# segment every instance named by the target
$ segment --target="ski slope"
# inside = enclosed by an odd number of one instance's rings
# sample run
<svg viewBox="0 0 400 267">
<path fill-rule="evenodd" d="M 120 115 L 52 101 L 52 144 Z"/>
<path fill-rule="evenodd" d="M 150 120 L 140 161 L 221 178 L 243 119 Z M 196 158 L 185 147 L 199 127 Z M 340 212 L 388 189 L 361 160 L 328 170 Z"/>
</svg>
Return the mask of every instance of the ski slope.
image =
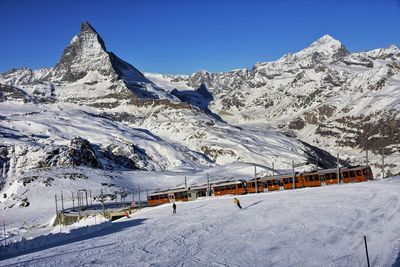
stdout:
<svg viewBox="0 0 400 267">
<path fill-rule="evenodd" d="M 177 214 L 173 216 L 171 204 L 145 209 L 129 218 L 123 218 L 100 230 L 89 234 L 80 238 L 41 248 L 35 252 L 0 261 L 0 266 L 367 266 L 363 239 L 363 235 L 367 236 L 371 266 L 399 266 L 400 226 L 400 176 L 389 179 L 356 184 L 334 185 L 317 188 L 310 188 L 241 196 L 242 211 L 233 205 L 233 196 L 218 197 L 183 203 L 177 203 Z"/>
</svg>

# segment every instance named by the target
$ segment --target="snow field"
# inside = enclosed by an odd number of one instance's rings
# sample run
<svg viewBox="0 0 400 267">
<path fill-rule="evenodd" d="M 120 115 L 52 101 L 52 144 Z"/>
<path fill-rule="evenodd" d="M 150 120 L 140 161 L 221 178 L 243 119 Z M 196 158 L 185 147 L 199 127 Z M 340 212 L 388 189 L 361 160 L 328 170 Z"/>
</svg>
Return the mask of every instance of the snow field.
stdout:
<svg viewBox="0 0 400 267">
<path fill-rule="evenodd" d="M 121 219 L 105 229 L 75 242 L 53 247 L 0 262 L 0 264 L 15 266 L 205 266 L 366 266 L 366 262 L 363 235 L 367 236 L 371 266 L 390 266 L 395 262 L 399 252 L 400 230 L 400 176 L 388 180 L 302 189 L 298 190 L 239 196 L 243 209 L 239 210 L 233 203 L 233 196 L 228 196 L 204 199 L 193 202 L 177 203 L 177 214 L 172 216 L 172 208 L 170 204 L 145 209 L 128 219 Z"/>
</svg>

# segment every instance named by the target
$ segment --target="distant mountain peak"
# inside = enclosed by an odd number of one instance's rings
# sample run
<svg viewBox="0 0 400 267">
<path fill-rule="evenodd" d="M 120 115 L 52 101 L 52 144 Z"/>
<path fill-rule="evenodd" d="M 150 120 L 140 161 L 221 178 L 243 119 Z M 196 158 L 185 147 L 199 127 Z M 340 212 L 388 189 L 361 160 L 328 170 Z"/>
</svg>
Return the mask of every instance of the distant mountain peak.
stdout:
<svg viewBox="0 0 400 267">
<path fill-rule="evenodd" d="M 330 35 L 329 34 L 325 34 L 316 41 L 315 42 L 323 43 L 332 42 L 337 42 L 341 43 L 339 41 L 334 38 Z"/>
<path fill-rule="evenodd" d="M 327 34 L 317 40 L 313 42 L 310 46 L 294 54 L 299 58 L 307 57 L 312 55 L 317 61 L 324 60 L 335 60 L 349 55 L 349 53 L 345 46 L 339 41 Z"/>
</svg>

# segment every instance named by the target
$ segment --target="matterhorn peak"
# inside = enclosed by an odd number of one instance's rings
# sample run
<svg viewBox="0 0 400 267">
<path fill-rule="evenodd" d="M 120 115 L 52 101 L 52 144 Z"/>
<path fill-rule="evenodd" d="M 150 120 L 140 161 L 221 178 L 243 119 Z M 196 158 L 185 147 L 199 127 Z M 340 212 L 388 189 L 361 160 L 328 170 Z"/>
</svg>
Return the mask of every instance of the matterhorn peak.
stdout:
<svg viewBox="0 0 400 267">
<path fill-rule="evenodd" d="M 60 80 L 69 82 L 73 82 L 85 76 L 88 71 L 98 71 L 103 74 L 110 74 L 111 64 L 104 42 L 100 36 L 92 26 L 85 20 L 81 25 L 80 33 L 74 37 L 70 43 L 65 49 L 61 58 L 55 69 L 56 73 Z"/>
<path fill-rule="evenodd" d="M 91 26 L 89 22 L 85 20 L 85 21 L 82 22 L 81 27 L 81 32 L 90 32 L 95 33 L 97 34 L 96 30 Z"/>
</svg>

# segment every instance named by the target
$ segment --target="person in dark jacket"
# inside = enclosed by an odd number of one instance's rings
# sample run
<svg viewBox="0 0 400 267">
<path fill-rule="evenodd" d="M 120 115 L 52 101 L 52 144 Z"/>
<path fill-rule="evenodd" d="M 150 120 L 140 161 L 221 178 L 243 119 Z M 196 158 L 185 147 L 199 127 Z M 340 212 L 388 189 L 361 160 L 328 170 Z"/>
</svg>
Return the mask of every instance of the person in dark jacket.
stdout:
<svg viewBox="0 0 400 267">
<path fill-rule="evenodd" d="M 236 198 L 234 198 L 234 202 L 241 210 L 242 208 L 240 204 L 240 201 Z"/>
<path fill-rule="evenodd" d="M 176 206 L 175 201 L 172 206 L 173 208 L 173 214 L 176 214 Z"/>
</svg>

